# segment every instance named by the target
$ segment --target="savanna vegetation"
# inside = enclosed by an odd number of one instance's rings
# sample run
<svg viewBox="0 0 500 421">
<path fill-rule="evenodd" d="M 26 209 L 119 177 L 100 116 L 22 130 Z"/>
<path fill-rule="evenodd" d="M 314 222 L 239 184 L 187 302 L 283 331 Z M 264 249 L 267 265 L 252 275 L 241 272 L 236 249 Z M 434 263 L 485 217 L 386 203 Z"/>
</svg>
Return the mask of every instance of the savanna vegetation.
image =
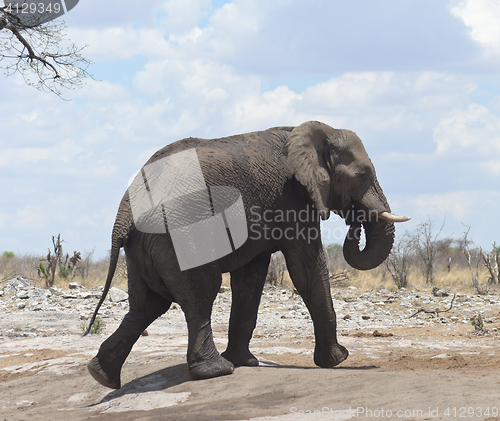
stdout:
<svg viewBox="0 0 500 421">
<path fill-rule="evenodd" d="M 325 249 L 330 275 L 330 281 L 333 286 L 356 286 L 362 289 L 372 289 L 381 285 L 392 291 L 405 288 L 426 288 L 436 286 L 455 292 L 459 291 L 477 294 L 483 294 L 499 289 L 499 262 L 500 248 L 493 244 L 488 251 L 476 246 L 469 237 L 470 228 L 465 226 L 463 236 L 456 238 L 442 236 L 443 226 L 438 227 L 432 220 L 419 225 L 415 231 L 407 231 L 396 239 L 390 257 L 378 268 L 368 271 L 358 271 L 351 268 L 344 259 L 341 244 L 326 244 Z M 68 283 L 74 281 L 88 288 L 103 285 L 108 269 L 109 258 L 94 259 L 92 251 L 83 253 L 76 251 L 69 253 L 62 250 L 67 246 L 59 234 L 52 237 L 52 244 L 45 256 L 27 255 L 19 256 L 11 251 L 4 251 L 0 257 L 0 280 L 5 280 L 17 275 L 25 276 L 38 286 L 50 287 L 52 286 L 67 287 Z M 273 254 L 266 281 L 273 285 L 291 285 L 283 255 L 280 252 Z M 113 284 L 117 286 L 126 287 L 126 268 L 124 256 L 121 255 Z M 223 285 L 229 285 L 229 277 L 226 273 L 223 278 Z"/>
</svg>

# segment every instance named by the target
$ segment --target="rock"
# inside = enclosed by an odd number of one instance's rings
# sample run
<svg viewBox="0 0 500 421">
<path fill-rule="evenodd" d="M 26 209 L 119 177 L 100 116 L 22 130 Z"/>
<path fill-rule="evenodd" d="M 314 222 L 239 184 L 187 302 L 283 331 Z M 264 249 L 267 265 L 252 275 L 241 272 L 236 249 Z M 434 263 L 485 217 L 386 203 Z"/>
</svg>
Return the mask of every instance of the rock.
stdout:
<svg viewBox="0 0 500 421">
<path fill-rule="evenodd" d="M 24 309 L 26 306 L 25 302 L 20 302 L 17 304 L 17 308 L 20 309 Z"/>
<path fill-rule="evenodd" d="M 28 291 L 28 295 L 30 299 L 39 300 L 43 300 L 47 298 L 52 296 L 52 293 L 48 290 L 38 288 L 34 288 Z"/>
<path fill-rule="evenodd" d="M 58 296 L 62 295 L 62 290 L 59 288 L 55 287 L 51 287 L 48 291 L 53 295 Z"/>
<path fill-rule="evenodd" d="M 492 317 L 490 318 L 485 318 L 484 321 L 486 323 L 496 323 L 498 319 L 497 317 Z"/>
<path fill-rule="evenodd" d="M 70 282 L 68 285 L 69 289 L 76 290 L 74 289 L 79 289 L 80 287 L 80 285 L 78 283 L 74 282 Z"/>
<path fill-rule="evenodd" d="M 373 336 L 376 337 L 390 337 L 394 336 L 393 333 L 388 333 L 380 332 L 377 330 L 376 330 L 373 332 Z"/>
<path fill-rule="evenodd" d="M 93 295 L 89 292 L 81 292 L 76 295 L 80 298 L 85 299 L 91 298 L 92 296 Z"/>
<path fill-rule="evenodd" d="M 29 292 L 25 290 L 23 290 L 19 292 L 15 295 L 16 298 L 21 299 L 28 299 L 29 297 Z"/>
<path fill-rule="evenodd" d="M 433 359 L 442 359 L 451 358 L 453 357 L 447 354 L 443 353 L 444 354 L 439 354 L 432 357 L 430 358 Z"/>
<path fill-rule="evenodd" d="M 445 290 L 436 286 L 432 290 L 432 294 L 437 297 L 445 297 L 449 296 L 449 295 L 448 291 Z"/>
<path fill-rule="evenodd" d="M 23 408 L 27 408 L 35 405 L 35 402 L 30 401 L 26 400 L 24 400 L 16 403 L 16 406 L 21 409 Z"/>
<path fill-rule="evenodd" d="M 111 302 L 116 303 L 127 300 L 128 298 L 128 293 L 120 289 L 115 287 L 111 287 L 109 293 L 109 298 Z"/>
<path fill-rule="evenodd" d="M 3 290 L 4 295 L 8 296 L 13 295 L 14 295 L 17 293 L 17 289 L 12 285 L 10 284 L 6 284 L 3 289 L 2 292 Z"/>
<path fill-rule="evenodd" d="M 370 318 L 370 316 L 368 315 L 362 315 L 362 319 L 365 320 L 369 320 Z"/>
<path fill-rule="evenodd" d="M 20 276 L 18 276 L 16 277 L 6 281 L 6 284 L 9 284 L 15 287 L 16 288 L 27 288 L 32 286 L 30 281 Z"/>
<path fill-rule="evenodd" d="M 221 286 L 219 290 L 219 293 L 223 293 L 231 291 L 230 290 L 230 288 L 225 286 Z"/>
</svg>

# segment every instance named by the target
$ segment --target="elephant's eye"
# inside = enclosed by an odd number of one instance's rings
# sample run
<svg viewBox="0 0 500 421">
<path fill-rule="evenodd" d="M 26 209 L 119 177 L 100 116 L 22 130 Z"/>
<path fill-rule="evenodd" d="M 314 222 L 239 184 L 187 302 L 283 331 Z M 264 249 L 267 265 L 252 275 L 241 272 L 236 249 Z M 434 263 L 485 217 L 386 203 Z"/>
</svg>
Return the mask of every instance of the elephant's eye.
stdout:
<svg viewBox="0 0 500 421">
<path fill-rule="evenodd" d="M 369 175 L 365 172 L 364 172 L 360 174 L 359 177 L 361 181 L 361 182 L 365 182 L 367 180 L 368 176 Z"/>
</svg>

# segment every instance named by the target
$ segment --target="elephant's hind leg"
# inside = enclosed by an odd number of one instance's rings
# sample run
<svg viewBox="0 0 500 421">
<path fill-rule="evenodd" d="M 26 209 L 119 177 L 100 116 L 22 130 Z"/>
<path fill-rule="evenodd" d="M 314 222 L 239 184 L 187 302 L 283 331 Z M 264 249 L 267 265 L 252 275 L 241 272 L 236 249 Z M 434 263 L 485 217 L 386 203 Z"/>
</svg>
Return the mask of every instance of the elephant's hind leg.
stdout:
<svg viewBox="0 0 500 421">
<path fill-rule="evenodd" d="M 189 372 L 190 376 L 193 380 L 198 380 L 222 376 L 232 374 L 234 370 L 234 365 L 220 355 L 215 346 L 213 339 L 210 321 L 203 317 L 189 320 L 188 325 L 189 332 L 188 359 Z"/>
<path fill-rule="evenodd" d="M 89 362 L 88 367 L 89 372 L 98 382 L 107 387 L 117 389 L 121 387 L 121 382 L 120 375 L 122 366 L 130 352 L 133 346 L 143 332 L 151 323 L 168 310 L 172 302 L 149 289 L 146 294 L 146 299 L 140 306 L 132 305 L 130 310 L 125 317 L 119 327 L 101 346 L 97 355 Z"/>
<path fill-rule="evenodd" d="M 221 356 L 215 346 L 211 326 L 211 315 L 213 303 L 220 288 L 222 277 L 219 269 L 214 265 L 205 265 L 205 266 L 191 270 L 182 284 L 183 290 L 178 289 L 174 295 L 183 309 L 188 327 L 188 344 L 187 359 L 190 377 L 194 380 L 211 378 L 231 374 L 234 370 L 233 364 Z"/>
<path fill-rule="evenodd" d="M 236 366 L 259 366 L 258 359 L 249 351 L 249 343 L 256 325 L 257 315 L 263 288 L 267 273 L 270 260 L 270 254 L 264 254 L 257 257 L 241 268 L 232 272 L 231 273 L 232 304 L 229 324 L 228 343 L 227 350 L 221 355 Z"/>
</svg>

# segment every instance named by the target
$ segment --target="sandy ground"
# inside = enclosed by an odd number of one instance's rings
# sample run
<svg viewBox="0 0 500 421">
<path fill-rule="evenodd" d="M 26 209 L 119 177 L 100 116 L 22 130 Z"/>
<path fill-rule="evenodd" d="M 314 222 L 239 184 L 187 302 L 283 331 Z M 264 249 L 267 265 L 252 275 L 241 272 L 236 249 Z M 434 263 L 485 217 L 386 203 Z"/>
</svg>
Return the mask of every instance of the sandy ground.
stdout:
<svg viewBox="0 0 500 421">
<path fill-rule="evenodd" d="M 299 310 L 300 318 L 287 318 L 291 308 L 301 307 L 273 306 L 273 301 L 264 296 L 262 310 L 251 348 L 260 361 L 260 368 L 240 367 L 230 376 L 200 381 L 190 381 L 185 360 L 187 333 L 182 313 L 178 308 L 172 309 L 149 328 L 149 335 L 139 339 L 122 371 L 122 389 L 113 391 L 96 383 L 87 372 L 86 365 L 106 336 L 114 331 L 126 310 L 120 307 L 106 316 L 107 325 L 104 334 L 80 337 L 80 315 L 62 312 L 13 310 L 0 312 L 0 328 L 11 333 L 0 336 L 0 420 L 251 420 L 334 419 L 454 420 L 459 419 L 500 420 L 500 352 L 498 331 L 478 336 L 469 323 L 442 321 L 431 315 L 421 315 L 422 325 L 400 323 L 387 326 L 387 319 L 361 321 L 354 327 L 342 327 L 344 314 L 356 316 L 356 312 L 339 311 L 339 341 L 350 350 L 350 357 L 335 369 L 321 369 L 314 366 L 312 359 L 314 344 L 312 323 Z M 229 304 L 226 298 L 215 306 L 213 325 L 216 344 L 220 351 L 225 350 Z M 275 316 L 275 323 L 266 323 L 267 314 Z M 498 306 L 487 309 L 491 313 L 498 312 Z M 487 328 L 500 327 L 500 323 L 492 323 Z M 301 302 L 295 296 L 290 302 Z"/>
</svg>

